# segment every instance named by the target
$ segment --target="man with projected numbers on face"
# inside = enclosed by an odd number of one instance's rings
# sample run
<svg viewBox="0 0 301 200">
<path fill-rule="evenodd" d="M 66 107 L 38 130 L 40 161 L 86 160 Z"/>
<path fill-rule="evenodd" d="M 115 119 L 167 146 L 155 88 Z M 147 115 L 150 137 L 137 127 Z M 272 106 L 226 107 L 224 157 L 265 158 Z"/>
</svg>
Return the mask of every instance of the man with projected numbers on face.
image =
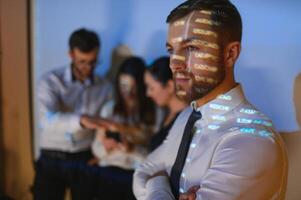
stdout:
<svg viewBox="0 0 301 200">
<path fill-rule="evenodd" d="M 274 129 L 270 120 L 249 103 L 244 96 L 241 86 L 235 81 L 233 68 L 241 49 L 242 24 L 240 14 L 234 5 L 227 0 L 189 0 L 180 5 L 171 12 L 167 19 L 169 26 L 167 48 L 171 55 L 170 66 L 173 72 L 177 96 L 192 105 L 180 114 L 170 131 L 168 137 L 162 145 L 149 155 L 146 161 L 135 171 L 133 189 L 138 200 L 178 199 L 183 200 L 263 200 L 274 199 L 281 200 L 285 198 L 287 175 L 287 157 L 284 145 L 278 133 Z"/>
</svg>

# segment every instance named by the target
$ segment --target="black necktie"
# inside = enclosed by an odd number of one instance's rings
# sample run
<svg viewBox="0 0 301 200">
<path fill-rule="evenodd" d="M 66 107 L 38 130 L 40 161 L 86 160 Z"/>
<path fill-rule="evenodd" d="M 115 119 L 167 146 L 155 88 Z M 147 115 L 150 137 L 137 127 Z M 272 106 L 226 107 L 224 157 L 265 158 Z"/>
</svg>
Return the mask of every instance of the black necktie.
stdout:
<svg viewBox="0 0 301 200">
<path fill-rule="evenodd" d="M 172 168 L 170 178 L 171 188 L 174 195 L 177 200 L 179 197 L 179 185 L 181 173 L 185 163 L 186 157 L 188 153 L 190 144 L 193 136 L 194 130 L 193 132 L 194 123 L 199 119 L 202 117 L 201 113 L 197 111 L 193 110 L 193 111 L 190 116 L 185 127 L 183 136 L 180 144 L 175 162 Z"/>
</svg>

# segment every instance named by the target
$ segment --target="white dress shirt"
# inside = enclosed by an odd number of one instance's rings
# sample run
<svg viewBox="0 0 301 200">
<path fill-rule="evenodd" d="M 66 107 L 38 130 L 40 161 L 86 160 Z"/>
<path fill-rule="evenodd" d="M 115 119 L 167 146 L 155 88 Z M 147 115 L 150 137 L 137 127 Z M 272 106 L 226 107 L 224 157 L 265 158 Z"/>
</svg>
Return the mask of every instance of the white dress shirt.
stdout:
<svg viewBox="0 0 301 200">
<path fill-rule="evenodd" d="M 287 156 L 284 144 L 278 133 L 276 133 L 270 120 L 255 108 L 245 99 L 240 84 L 238 86 L 208 103 L 198 108 L 194 108 L 202 113 L 202 118 L 194 123 L 195 131 L 180 179 L 179 193 L 185 193 L 193 186 L 201 186 L 196 195 L 197 200 L 283 200 L 285 197 L 287 178 Z M 167 176 L 159 176 L 149 179 L 149 177 L 159 171 L 165 170 L 170 175 L 172 167 L 175 161 L 186 123 L 193 108 L 186 108 L 179 116 L 172 127 L 166 140 L 161 146 L 148 156 L 146 161 L 135 170 L 133 189 L 138 200 L 170 200 L 175 199 L 171 191 L 169 180 Z"/>
<path fill-rule="evenodd" d="M 92 151 L 94 155 L 99 159 L 98 165 L 102 167 L 111 166 L 115 166 L 121 168 L 130 170 L 134 170 L 145 158 L 147 154 L 146 148 L 136 145 L 133 150 L 129 151 L 125 149 L 121 148 L 122 149 L 116 149 L 110 152 L 107 152 L 101 141 L 96 137 L 95 138 L 92 144 Z M 127 122 L 130 124 L 138 124 L 133 121 L 139 121 L 139 117 L 137 115 L 136 120 L 127 119 L 119 115 L 114 115 L 113 111 L 115 103 L 112 99 L 104 105 L 100 113 L 100 117 L 107 119 L 113 120 L 116 122 L 123 123 Z M 104 134 L 101 130 L 96 134 Z M 141 132 L 141 134 L 146 134 L 145 132 Z"/>
<path fill-rule="evenodd" d="M 67 152 L 76 152 L 89 149 L 94 136 L 93 131 L 82 128 L 80 124 L 80 119 L 81 115 L 97 116 L 104 103 L 111 98 L 112 87 L 110 83 L 103 80 L 95 76 L 88 79 L 83 83 L 73 78 L 72 73 L 71 66 L 67 66 L 62 68 L 56 69 L 44 75 L 39 81 L 37 95 L 39 120 L 40 144 L 41 148 L 49 150 L 55 150 Z"/>
</svg>

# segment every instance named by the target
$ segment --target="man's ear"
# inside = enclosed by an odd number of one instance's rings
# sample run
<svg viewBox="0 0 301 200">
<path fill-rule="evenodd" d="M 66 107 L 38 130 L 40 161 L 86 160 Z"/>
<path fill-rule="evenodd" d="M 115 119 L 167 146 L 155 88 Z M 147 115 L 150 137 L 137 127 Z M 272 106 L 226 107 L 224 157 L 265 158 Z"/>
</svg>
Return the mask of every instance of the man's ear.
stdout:
<svg viewBox="0 0 301 200">
<path fill-rule="evenodd" d="M 74 54 L 73 50 L 69 50 L 68 54 L 69 54 L 70 59 L 73 60 L 74 56 Z"/>
<path fill-rule="evenodd" d="M 233 67 L 240 54 L 241 48 L 241 43 L 236 41 L 237 42 L 230 42 L 226 47 L 224 50 L 224 63 L 226 67 Z"/>
</svg>

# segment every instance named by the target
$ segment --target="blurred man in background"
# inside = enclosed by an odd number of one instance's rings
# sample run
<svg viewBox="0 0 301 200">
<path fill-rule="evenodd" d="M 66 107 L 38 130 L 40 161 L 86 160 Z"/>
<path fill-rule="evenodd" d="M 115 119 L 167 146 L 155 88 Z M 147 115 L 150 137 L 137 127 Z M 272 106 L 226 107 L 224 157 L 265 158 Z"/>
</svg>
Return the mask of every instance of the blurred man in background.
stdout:
<svg viewBox="0 0 301 200">
<path fill-rule="evenodd" d="M 45 74 L 41 79 L 38 85 L 37 97 L 38 103 L 41 154 L 36 164 L 36 174 L 34 184 L 34 198 L 40 200 L 48 199 L 51 200 L 63 200 L 66 188 L 70 188 L 72 199 L 78 200 L 91 199 L 92 191 L 84 172 L 87 161 L 91 159 L 90 147 L 94 136 L 94 131 L 84 128 L 94 121 L 94 116 L 98 116 L 99 112 L 103 105 L 111 97 L 111 85 L 94 74 L 94 69 L 97 64 L 100 47 L 100 40 L 95 32 L 85 29 L 79 29 L 71 34 L 69 41 L 71 63 L 69 65 L 56 69 Z"/>
</svg>

